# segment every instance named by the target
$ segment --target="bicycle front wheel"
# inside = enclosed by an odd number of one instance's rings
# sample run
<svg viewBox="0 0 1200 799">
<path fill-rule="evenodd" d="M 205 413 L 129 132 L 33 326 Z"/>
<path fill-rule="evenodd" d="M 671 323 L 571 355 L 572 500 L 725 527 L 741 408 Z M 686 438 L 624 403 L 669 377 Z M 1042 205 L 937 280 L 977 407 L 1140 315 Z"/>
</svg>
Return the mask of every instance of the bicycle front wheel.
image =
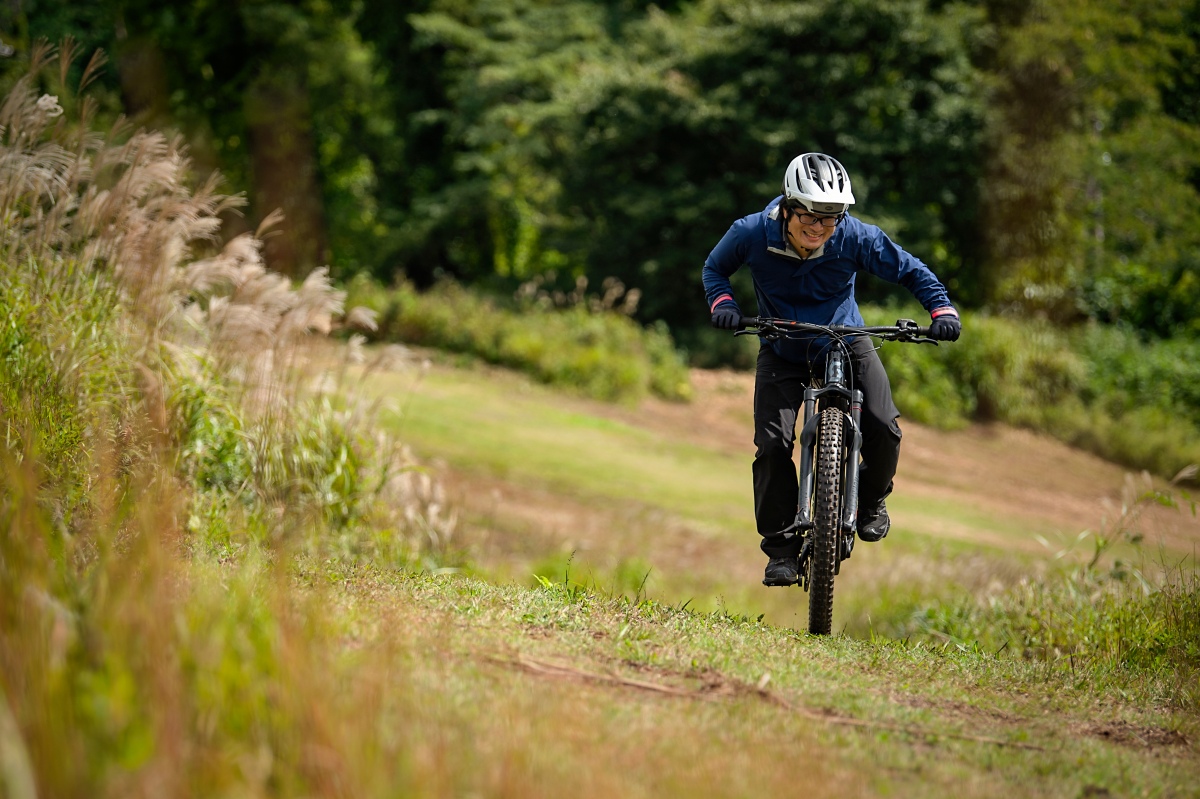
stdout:
<svg viewBox="0 0 1200 799">
<path fill-rule="evenodd" d="M 813 504 L 813 544 L 808 564 L 809 606 L 809 632 L 815 634 L 823 635 L 831 632 L 834 579 L 837 565 L 840 528 L 842 484 L 842 460 L 844 415 L 837 408 L 826 408 L 821 412 L 814 469 L 816 481 Z"/>
</svg>

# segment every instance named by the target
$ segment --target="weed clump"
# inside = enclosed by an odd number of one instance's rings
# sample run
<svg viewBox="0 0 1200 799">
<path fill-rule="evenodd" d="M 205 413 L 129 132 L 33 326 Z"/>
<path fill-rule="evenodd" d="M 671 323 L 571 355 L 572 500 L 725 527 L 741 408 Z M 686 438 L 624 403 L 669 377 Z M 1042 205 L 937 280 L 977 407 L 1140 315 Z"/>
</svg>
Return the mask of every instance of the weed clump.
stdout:
<svg viewBox="0 0 1200 799">
<path fill-rule="evenodd" d="M 1121 689 L 1137 688 L 1139 693 L 1191 711 L 1200 708 L 1200 576 L 1192 569 L 1169 565 L 1155 578 L 1126 557 L 1110 557 L 1119 545 L 1135 548 L 1142 538 L 1134 523 L 1151 502 L 1171 506 L 1185 505 L 1194 515 L 1196 506 L 1185 492 L 1181 502 L 1172 490 L 1157 490 L 1147 473 L 1140 480 L 1128 479 L 1120 512 L 1100 534 L 1079 537 L 1093 542 L 1093 550 L 1087 560 L 1070 569 L 1052 573 L 1041 579 L 1024 579 L 1011 588 L 979 600 L 967 599 L 920 609 L 900 637 L 916 636 L 1037 662 L 1083 686 L 1109 685 Z M 1177 476 L 1176 484 L 1193 476 L 1190 470 Z"/>
</svg>

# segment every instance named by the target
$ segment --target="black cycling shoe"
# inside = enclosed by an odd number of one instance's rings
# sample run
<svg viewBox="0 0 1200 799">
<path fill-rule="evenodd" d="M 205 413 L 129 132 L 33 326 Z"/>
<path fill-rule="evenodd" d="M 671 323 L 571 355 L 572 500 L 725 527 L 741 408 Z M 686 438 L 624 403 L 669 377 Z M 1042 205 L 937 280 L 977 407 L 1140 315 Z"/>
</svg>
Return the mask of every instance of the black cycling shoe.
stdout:
<svg viewBox="0 0 1200 799">
<path fill-rule="evenodd" d="M 882 540 L 887 534 L 890 528 L 890 520 L 884 500 L 880 501 L 869 508 L 860 508 L 858 515 L 858 538 L 866 542 L 876 542 Z"/>
<path fill-rule="evenodd" d="M 777 558 L 771 558 L 766 568 L 763 584 L 767 586 L 786 586 L 795 585 L 799 579 L 799 556 L 786 556 Z"/>
</svg>

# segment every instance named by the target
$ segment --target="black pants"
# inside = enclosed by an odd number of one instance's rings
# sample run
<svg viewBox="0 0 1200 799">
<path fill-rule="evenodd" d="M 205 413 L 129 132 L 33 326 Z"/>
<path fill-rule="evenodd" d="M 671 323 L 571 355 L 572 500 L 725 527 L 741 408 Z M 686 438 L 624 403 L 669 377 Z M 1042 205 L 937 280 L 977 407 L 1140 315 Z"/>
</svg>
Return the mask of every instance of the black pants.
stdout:
<svg viewBox="0 0 1200 799">
<path fill-rule="evenodd" d="M 757 448 L 753 469 L 755 512 L 758 532 L 765 537 L 778 532 L 795 522 L 799 494 L 796 464 L 793 458 L 797 418 L 803 405 L 804 391 L 810 380 L 810 369 L 824 369 L 823 364 L 795 364 L 781 358 L 765 344 L 758 355 L 754 398 L 755 444 Z M 865 394 L 861 422 L 863 436 L 859 474 L 859 507 L 868 507 L 889 495 L 898 463 L 901 435 L 898 420 L 899 412 L 893 401 L 888 377 L 871 341 L 863 336 L 852 342 L 854 385 Z M 763 538 L 762 549 L 770 557 L 798 555 L 799 538 L 787 540 Z"/>
</svg>

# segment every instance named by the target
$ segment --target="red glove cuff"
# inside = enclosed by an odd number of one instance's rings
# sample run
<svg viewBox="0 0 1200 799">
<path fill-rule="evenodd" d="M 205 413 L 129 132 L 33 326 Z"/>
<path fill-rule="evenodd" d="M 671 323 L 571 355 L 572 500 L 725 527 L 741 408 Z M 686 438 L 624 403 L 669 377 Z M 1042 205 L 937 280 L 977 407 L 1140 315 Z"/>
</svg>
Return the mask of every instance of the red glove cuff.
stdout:
<svg viewBox="0 0 1200 799">
<path fill-rule="evenodd" d="M 733 302 L 734 300 L 732 296 L 728 294 L 726 294 L 717 298 L 712 304 L 710 308 L 710 313 L 714 312 L 717 306 L 724 302 Z"/>
<path fill-rule="evenodd" d="M 951 306 L 944 306 L 930 312 L 931 318 L 936 319 L 942 316 L 952 316 L 958 319 L 959 315 L 955 308 Z"/>
</svg>

